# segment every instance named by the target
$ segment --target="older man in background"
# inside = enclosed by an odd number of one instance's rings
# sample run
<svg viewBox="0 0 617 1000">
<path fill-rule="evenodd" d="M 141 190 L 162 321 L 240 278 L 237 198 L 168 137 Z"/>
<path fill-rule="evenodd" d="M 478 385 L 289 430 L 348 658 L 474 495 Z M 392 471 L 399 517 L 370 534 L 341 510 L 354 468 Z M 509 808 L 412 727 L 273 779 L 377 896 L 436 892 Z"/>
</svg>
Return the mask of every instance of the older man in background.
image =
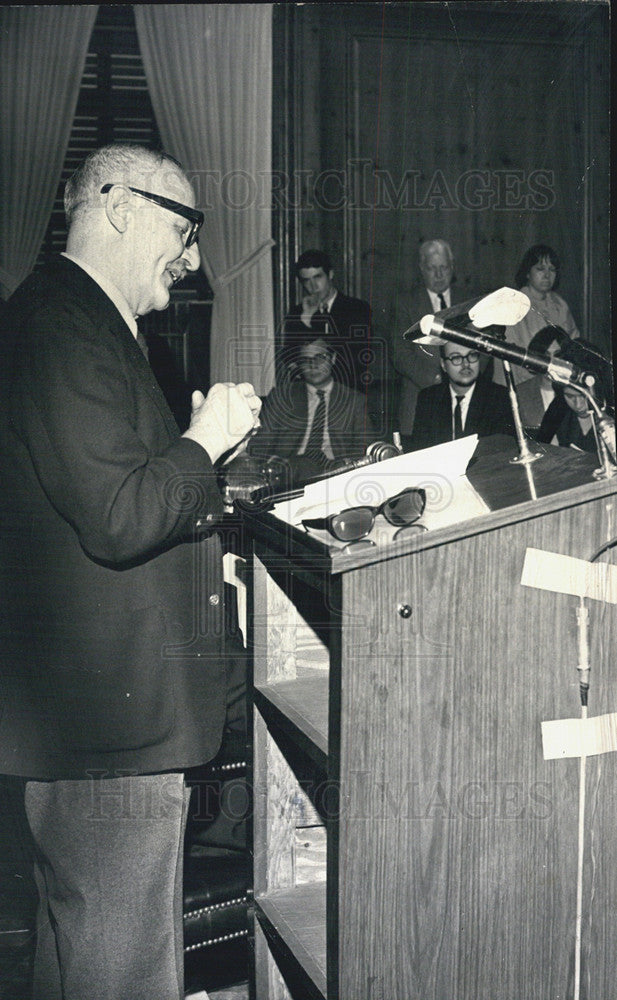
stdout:
<svg viewBox="0 0 617 1000">
<path fill-rule="evenodd" d="M 441 239 L 429 239 L 419 246 L 419 266 L 422 282 L 399 297 L 395 305 L 390 322 L 391 334 L 393 339 L 392 352 L 394 369 L 398 374 L 398 423 L 403 446 L 406 450 L 410 444 L 418 395 L 422 389 L 441 382 L 441 368 L 438 348 L 417 344 L 403 340 L 403 333 L 427 314 L 435 314 L 458 303 L 454 283 L 454 257 L 449 243 Z"/>
</svg>

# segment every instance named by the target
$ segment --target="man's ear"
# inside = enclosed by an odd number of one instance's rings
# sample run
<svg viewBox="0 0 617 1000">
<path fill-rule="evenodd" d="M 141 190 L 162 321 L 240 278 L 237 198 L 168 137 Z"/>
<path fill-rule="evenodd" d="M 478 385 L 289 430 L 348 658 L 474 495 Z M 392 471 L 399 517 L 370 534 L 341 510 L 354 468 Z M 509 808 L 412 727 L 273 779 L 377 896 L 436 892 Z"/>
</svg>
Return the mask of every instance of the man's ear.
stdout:
<svg viewBox="0 0 617 1000">
<path fill-rule="evenodd" d="M 104 195 L 104 209 L 108 220 L 115 230 L 120 233 L 124 233 L 128 227 L 129 215 L 131 211 L 130 200 L 130 192 L 124 185 L 116 184 Z"/>
<path fill-rule="evenodd" d="M 440 354 L 440 364 L 441 368 L 444 372 L 446 371 L 445 364 L 443 357 Z"/>
</svg>

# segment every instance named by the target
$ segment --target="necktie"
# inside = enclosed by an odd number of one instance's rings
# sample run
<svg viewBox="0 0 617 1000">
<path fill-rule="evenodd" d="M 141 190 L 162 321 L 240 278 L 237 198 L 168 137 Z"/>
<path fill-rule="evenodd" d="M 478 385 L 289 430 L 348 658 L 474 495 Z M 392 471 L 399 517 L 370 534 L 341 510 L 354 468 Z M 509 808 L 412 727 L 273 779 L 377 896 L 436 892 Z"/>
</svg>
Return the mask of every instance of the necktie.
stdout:
<svg viewBox="0 0 617 1000">
<path fill-rule="evenodd" d="M 148 347 L 145 336 L 141 332 L 137 332 L 136 337 L 137 343 L 145 357 L 147 361 L 149 357 Z"/>
<path fill-rule="evenodd" d="M 463 437 L 463 431 L 461 415 L 461 405 L 464 395 L 456 395 L 456 403 L 454 411 L 454 440 Z"/>
<path fill-rule="evenodd" d="M 325 389 L 317 389 L 318 403 L 314 412 L 312 425 L 304 454 L 314 453 L 321 453 L 323 449 L 323 440 L 326 418 Z"/>
<path fill-rule="evenodd" d="M 438 296 L 441 311 L 442 310 L 447 308 L 447 307 L 445 298 L 443 294 L 444 293 L 439 293 Z"/>
<path fill-rule="evenodd" d="M 322 303 L 319 308 L 319 326 L 320 330 L 322 330 L 324 334 L 328 334 L 330 332 L 329 315 L 329 311 L 326 303 Z"/>
</svg>

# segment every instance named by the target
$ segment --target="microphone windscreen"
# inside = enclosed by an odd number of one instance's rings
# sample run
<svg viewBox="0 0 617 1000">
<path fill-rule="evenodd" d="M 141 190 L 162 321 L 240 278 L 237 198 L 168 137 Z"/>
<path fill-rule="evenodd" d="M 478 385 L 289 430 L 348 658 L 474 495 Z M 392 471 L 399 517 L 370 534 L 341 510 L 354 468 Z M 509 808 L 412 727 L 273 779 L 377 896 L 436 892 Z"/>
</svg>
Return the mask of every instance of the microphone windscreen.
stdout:
<svg viewBox="0 0 617 1000">
<path fill-rule="evenodd" d="M 514 326 L 526 315 L 530 308 L 530 300 L 523 292 L 507 287 L 503 287 L 486 296 L 476 303 L 468 312 L 474 326 L 481 329 L 491 326 Z"/>
<path fill-rule="evenodd" d="M 435 318 L 433 314 L 426 314 L 420 321 L 420 326 L 423 336 L 429 336 L 431 333 L 434 321 Z"/>
</svg>

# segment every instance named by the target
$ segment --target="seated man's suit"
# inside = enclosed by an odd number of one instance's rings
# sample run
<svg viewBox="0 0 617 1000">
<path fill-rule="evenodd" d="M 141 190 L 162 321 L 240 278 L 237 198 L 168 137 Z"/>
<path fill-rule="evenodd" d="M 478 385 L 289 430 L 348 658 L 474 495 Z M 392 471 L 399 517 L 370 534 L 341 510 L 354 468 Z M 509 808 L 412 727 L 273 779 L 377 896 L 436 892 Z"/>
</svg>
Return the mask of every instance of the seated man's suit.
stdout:
<svg viewBox="0 0 617 1000">
<path fill-rule="evenodd" d="M 308 416 L 308 399 L 306 383 L 302 380 L 298 380 L 273 389 L 266 398 L 260 416 L 262 426 L 251 442 L 250 453 L 265 460 L 274 454 L 286 459 L 297 455 L 305 436 Z M 352 459 L 361 457 L 365 454 L 366 448 L 374 439 L 374 431 L 366 410 L 365 400 L 359 394 L 335 381 L 332 386 L 328 406 L 327 425 L 331 448 L 335 459 Z"/>
<path fill-rule="evenodd" d="M 404 436 L 412 433 L 418 396 L 423 389 L 441 383 L 441 373 L 439 348 L 403 340 L 403 334 L 426 315 L 435 313 L 427 288 L 423 286 L 414 288 L 399 297 L 396 306 L 396 312 L 391 321 L 393 342 L 393 365 L 399 377 L 398 392 L 398 423 L 400 431 Z M 458 302 L 454 288 L 450 288 L 452 306 Z"/>
<path fill-rule="evenodd" d="M 448 381 L 426 388 L 419 393 L 411 442 L 411 450 L 421 450 L 453 439 L 452 398 Z M 478 376 L 469 404 L 464 429 L 464 436 L 476 433 L 481 437 L 497 434 L 514 435 L 514 429 L 508 394 L 504 387 L 497 385 L 483 376 Z"/>
</svg>

